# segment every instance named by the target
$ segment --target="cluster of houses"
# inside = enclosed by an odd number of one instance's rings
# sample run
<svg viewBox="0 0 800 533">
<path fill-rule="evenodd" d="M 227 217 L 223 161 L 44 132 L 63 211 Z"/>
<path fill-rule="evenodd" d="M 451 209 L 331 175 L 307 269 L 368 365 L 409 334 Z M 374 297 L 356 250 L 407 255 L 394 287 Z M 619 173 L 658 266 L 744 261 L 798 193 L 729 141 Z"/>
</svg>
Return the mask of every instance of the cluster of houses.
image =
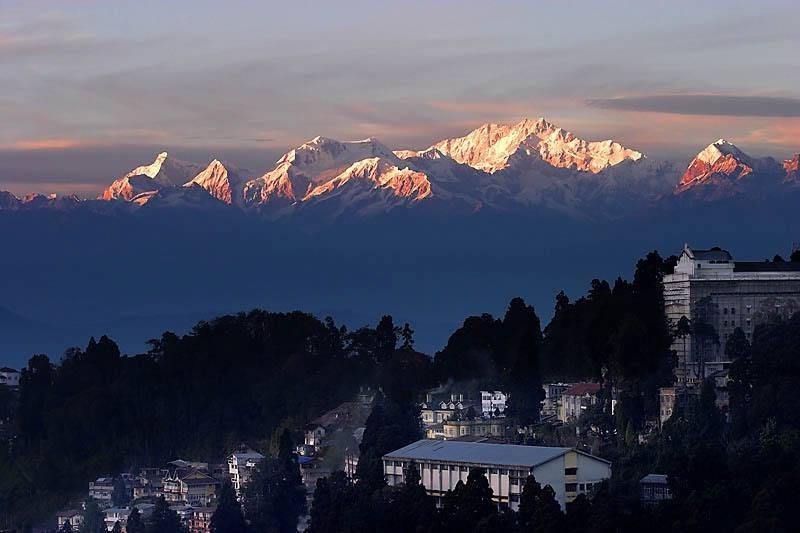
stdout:
<svg viewBox="0 0 800 533">
<path fill-rule="evenodd" d="M 483 390 L 472 396 L 449 387 L 429 390 L 420 405 L 421 416 L 425 431 L 426 438 L 435 440 L 490 441 L 502 442 L 513 434 L 513 429 L 506 420 L 506 413 L 508 394 L 502 391 L 492 390 Z M 542 407 L 542 421 L 546 423 L 565 423 L 575 421 L 598 403 L 598 396 L 601 391 L 601 385 L 597 383 L 582 383 L 550 383 L 543 386 L 545 397 Z"/>
<path fill-rule="evenodd" d="M 305 428 L 303 444 L 299 445 L 296 450 L 303 480 L 310 498 L 316 485 L 316 480 L 338 470 L 344 470 L 349 476 L 354 477 L 358 462 L 359 447 L 364 431 L 367 419 L 371 411 L 375 393 L 370 388 L 362 388 L 355 400 L 343 403 L 310 422 Z"/>
<path fill-rule="evenodd" d="M 265 456 L 243 445 L 228 457 L 227 463 L 210 463 L 179 460 L 172 461 L 163 467 L 141 468 L 137 474 L 124 473 L 116 477 L 108 476 L 101 477 L 88 484 L 88 497 L 96 501 L 104 517 L 106 529 L 110 531 L 118 521 L 123 529 L 132 511 L 135 507 L 145 520 L 152 514 L 157 499 L 163 497 L 190 533 L 209 533 L 211 517 L 216 507 L 216 499 L 219 487 L 229 480 L 239 496 L 249 480 L 253 469 Z M 60 530 L 68 522 L 73 530 L 79 529 L 83 522 L 85 503 L 79 508 L 67 509 L 57 514 L 57 523 Z"/>
</svg>

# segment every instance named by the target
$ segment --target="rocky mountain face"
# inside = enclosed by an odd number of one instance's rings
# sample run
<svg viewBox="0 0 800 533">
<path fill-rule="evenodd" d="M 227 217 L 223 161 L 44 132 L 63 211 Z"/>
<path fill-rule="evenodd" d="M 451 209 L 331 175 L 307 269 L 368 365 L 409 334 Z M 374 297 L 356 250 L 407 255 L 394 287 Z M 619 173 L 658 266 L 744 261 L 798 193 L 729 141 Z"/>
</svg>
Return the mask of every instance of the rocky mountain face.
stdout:
<svg viewBox="0 0 800 533">
<path fill-rule="evenodd" d="M 697 154 L 681 177 L 673 195 L 708 201 L 750 193 L 779 193 L 784 183 L 793 181 L 793 160 L 785 161 L 783 166 L 771 157 L 755 158 L 750 156 L 728 141 L 721 139 L 713 143 Z"/>
<path fill-rule="evenodd" d="M 195 209 L 228 206 L 276 219 L 300 214 L 328 219 L 350 216 L 371 216 L 425 205 L 438 212 L 515 211 L 542 208 L 578 218 L 618 218 L 675 197 L 693 201 L 708 201 L 800 182 L 800 155 L 781 164 L 770 158 L 753 158 L 723 138 L 698 153 L 681 176 L 672 162 L 656 161 L 613 140 L 587 141 L 541 118 L 509 124 L 485 124 L 462 137 L 441 140 L 424 151 L 392 150 L 374 138 L 345 142 L 319 136 L 282 155 L 273 168 L 258 177 L 216 159 L 203 168 L 160 152 L 152 163 L 135 168 L 113 181 L 96 201 L 37 196 L 21 200 L 7 193 L 0 195 L 0 210 L 46 207 L 94 207 L 110 202 L 134 210 L 146 207 L 187 207 Z"/>
</svg>

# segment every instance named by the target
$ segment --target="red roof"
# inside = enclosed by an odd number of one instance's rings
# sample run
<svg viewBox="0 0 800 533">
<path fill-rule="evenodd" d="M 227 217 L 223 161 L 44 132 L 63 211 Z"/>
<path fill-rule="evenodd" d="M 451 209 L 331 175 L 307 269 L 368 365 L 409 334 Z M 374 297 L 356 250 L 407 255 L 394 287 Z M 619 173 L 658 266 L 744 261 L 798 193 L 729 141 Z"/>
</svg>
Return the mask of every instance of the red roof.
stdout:
<svg viewBox="0 0 800 533">
<path fill-rule="evenodd" d="M 576 396 L 581 396 L 587 394 L 595 394 L 600 391 L 601 387 L 600 383 L 579 383 L 574 385 L 565 391 L 564 391 L 563 395 Z"/>
</svg>

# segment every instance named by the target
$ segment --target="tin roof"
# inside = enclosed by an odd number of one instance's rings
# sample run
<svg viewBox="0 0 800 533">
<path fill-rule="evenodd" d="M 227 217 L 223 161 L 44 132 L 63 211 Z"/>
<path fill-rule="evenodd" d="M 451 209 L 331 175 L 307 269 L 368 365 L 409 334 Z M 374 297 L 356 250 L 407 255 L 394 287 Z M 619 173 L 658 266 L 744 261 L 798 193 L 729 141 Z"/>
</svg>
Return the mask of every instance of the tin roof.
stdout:
<svg viewBox="0 0 800 533">
<path fill-rule="evenodd" d="M 533 467 L 550 461 L 574 449 L 565 447 L 547 447 L 484 443 L 479 442 L 445 441 L 422 439 L 385 455 L 383 459 L 403 459 L 419 461 L 446 461 L 479 464 Z M 608 462 L 599 458 L 595 458 L 602 461 Z"/>
</svg>

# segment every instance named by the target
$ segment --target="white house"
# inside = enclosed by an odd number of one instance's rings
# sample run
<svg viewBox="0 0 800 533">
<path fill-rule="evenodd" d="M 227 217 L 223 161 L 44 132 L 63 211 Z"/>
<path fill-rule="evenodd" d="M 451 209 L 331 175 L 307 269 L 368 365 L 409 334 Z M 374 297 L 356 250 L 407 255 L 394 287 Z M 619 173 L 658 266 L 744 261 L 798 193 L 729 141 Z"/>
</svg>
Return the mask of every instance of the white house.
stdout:
<svg viewBox="0 0 800 533">
<path fill-rule="evenodd" d="M 505 411 L 508 398 L 506 394 L 501 391 L 481 391 L 481 401 L 482 415 L 488 418 L 496 415 L 497 414 L 503 415 Z"/>
<path fill-rule="evenodd" d="M 264 459 L 263 455 L 251 449 L 240 449 L 242 450 L 232 453 L 228 460 L 230 478 L 237 495 L 241 495 L 241 490 L 249 481 L 253 469 L 260 461 Z"/>
<path fill-rule="evenodd" d="M 580 494 L 592 494 L 599 484 L 611 477 L 611 462 L 572 448 L 528 446 L 455 441 L 421 440 L 383 456 L 384 474 L 389 485 L 401 485 L 404 481 L 405 473 L 411 462 L 419 469 L 422 483 L 428 493 L 434 497 L 439 505 L 447 491 L 454 489 L 459 480 L 466 482 L 470 469 L 483 468 L 493 492 L 493 499 L 501 506 L 517 510 L 521 492 L 527 476 L 532 474 L 542 486 L 550 485 L 555 492 L 555 497 L 562 509 Z"/>
<path fill-rule="evenodd" d="M 89 483 L 89 496 L 97 501 L 101 508 L 107 508 L 112 506 L 112 497 L 114 486 L 114 478 L 110 477 L 101 477 L 92 482 Z"/>
<path fill-rule="evenodd" d="M 0 385 L 5 385 L 9 387 L 15 388 L 19 386 L 20 376 L 20 372 L 12 368 L 6 367 L 2 367 L 0 370 Z"/>
</svg>

